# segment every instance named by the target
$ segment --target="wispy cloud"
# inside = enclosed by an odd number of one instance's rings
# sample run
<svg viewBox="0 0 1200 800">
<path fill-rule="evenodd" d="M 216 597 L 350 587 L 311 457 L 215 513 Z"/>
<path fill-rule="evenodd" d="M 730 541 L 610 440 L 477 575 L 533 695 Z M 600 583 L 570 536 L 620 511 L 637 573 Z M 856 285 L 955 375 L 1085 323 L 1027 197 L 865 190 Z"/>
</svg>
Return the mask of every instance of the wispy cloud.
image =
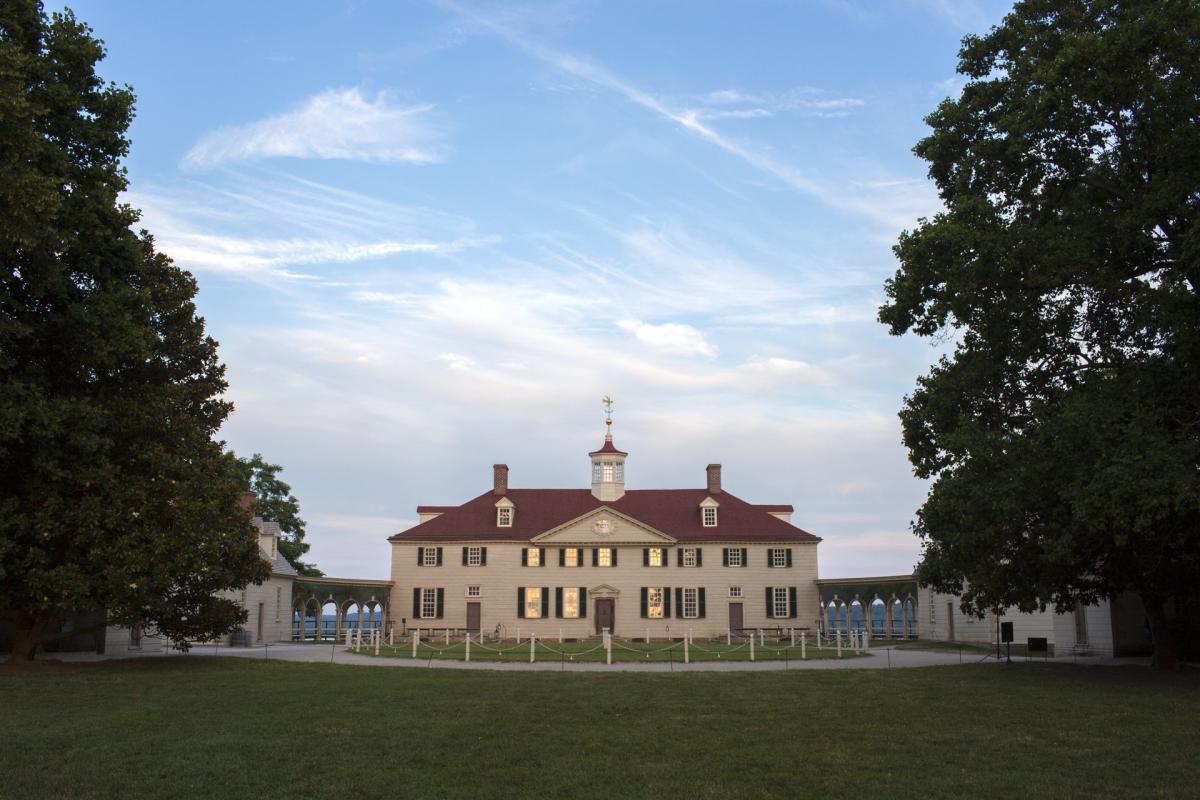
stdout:
<svg viewBox="0 0 1200 800">
<path fill-rule="evenodd" d="M 404 106 L 395 104 L 386 92 L 380 92 L 372 98 L 365 97 L 357 88 L 326 91 L 311 97 L 290 111 L 242 125 L 224 127 L 202 137 L 184 157 L 183 166 L 193 168 L 210 167 L 233 161 L 270 158 L 331 159 L 427 164 L 441 160 L 441 149 L 435 129 L 429 120 L 430 105 Z"/>
<path fill-rule="evenodd" d="M 466 8 L 453 0 L 441 0 L 440 4 L 541 61 L 579 80 L 617 93 L 633 103 L 677 125 L 754 168 L 832 208 L 865 216 L 894 230 L 911 224 L 915 217 L 910 213 L 913 206 L 919 206 L 926 215 L 938 207 L 936 194 L 924 184 L 915 185 L 911 197 L 905 196 L 896 206 L 890 196 L 855 191 L 846 180 L 831 182 L 780 159 L 768 149 L 752 142 L 736 140 L 717 130 L 706 116 L 706 110 L 676 105 L 665 99 L 625 81 L 602 65 L 584 57 L 550 47 L 500 19 Z M 734 90 L 718 90 L 718 98 L 727 101 L 751 97 Z M 862 102 L 849 98 L 832 98 L 827 101 L 839 104 Z"/>
<path fill-rule="evenodd" d="M 797 113 L 823 117 L 839 117 L 847 115 L 851 110 L 864 106 L 866 101 L 853 97 L 831 97 L 827 91 L 812 87 L 797 87 L 780 93 L 762 92 L 748 92 L 737 89 L 721 89 L 706 93 L 697 98 L 700 106 L 692 110 L 700 119 L 747 118 L 768 117 L 783 113 Z"/>
</svg>

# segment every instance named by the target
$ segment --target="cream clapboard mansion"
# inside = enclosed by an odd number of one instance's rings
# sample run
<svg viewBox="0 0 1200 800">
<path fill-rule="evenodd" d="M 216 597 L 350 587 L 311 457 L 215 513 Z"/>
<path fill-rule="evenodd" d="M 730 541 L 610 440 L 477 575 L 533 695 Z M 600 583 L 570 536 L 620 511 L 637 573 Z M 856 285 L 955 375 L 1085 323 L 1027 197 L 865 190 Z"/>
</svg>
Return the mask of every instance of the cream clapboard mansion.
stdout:
<svg viewBox="0 0 1200 800">
<path fill-rule="evenodd" d="M 507 465 L 494 465 L 493 489 L 458 506 L 419 506 L 419 524 L 389 538 L 392 551 L 392 620 L 402 617 L 406 626 L 473 630 L 510 637 L 518 631 L 580 639 L 607 630 L 619 636 L 660 638 L 757 628 L 810 627 L 818 608 L 817 547 L 822 539 L 791 524 L 792 506 L 751 504 L 723 490 L 720 464 L 709 464 L 705 488 L 661 490 L 625 489 L 627 454 L 614 446 L 610 417 L 602 448 L 590 453 L 591 489 L 510 489 Z"/>
</svg>

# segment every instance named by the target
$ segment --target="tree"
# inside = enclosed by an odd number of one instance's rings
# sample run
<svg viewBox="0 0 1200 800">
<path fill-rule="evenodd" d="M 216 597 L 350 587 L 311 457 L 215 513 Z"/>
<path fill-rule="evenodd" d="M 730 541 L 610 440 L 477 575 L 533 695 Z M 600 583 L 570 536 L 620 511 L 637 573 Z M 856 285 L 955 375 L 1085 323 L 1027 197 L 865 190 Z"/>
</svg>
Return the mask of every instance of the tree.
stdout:
<svg viewBox="0 0 1200 800">
<path fill-rule="evenodd" d="M 279 479 L 278 474 L 282 469 L 281 465 L 267 463 L 261 454 L 255 453 L 250 459 L 234 457 L 231 463 L 235 479 L 244 489 L 256 492 L 255 513 L 265 519 L 278 522 L 283 535 L 279 542 L 279 550 L 300 575 L 317 577 L 325 575 L 315 565 L 301 561 L 301 557 L 311 548 L 304 540 L 306 523 L 299 515 L 299 502 L 291 492 L 290 485 Z"/>
<path fill-rule="evenodd" d="M 880 319 L 896 335 L 908 332 L 954 342 L 954 349 L 919 380 L 900 413 L 904 439 L 917 475 L 934 483 L 912 526 L 923 542 L 920 579 L 942 591 L 963 593 L 963 610 L 980 614 L 1014 605 L 1026 612 L 1052 605 L 1060 611 L 1132 590 L 1142 598 L 1152 630 L 1156 665 L 1169 668 L 1178 663 L 1165 607 L 1197 590 L 1200 569 L 1200 4 L 1186 0 L 1027 0 L 984 36 L 964 38 L 957 71 L 969 78 L 957 99 L 946 99 L 926 120 L 933 130 L 913 151 L 928 162 L 946 210 L 902 235 L 894 250 L 902 266 L 887 285 Z"/>
<path fill-rule="evenodd" d="M 157 250 L 149 233 L 131 231 L 139 214 L 117 200 L 127 183 L 121 161 L 135 101 L 131 89 L 101 82 L 94 67 L 104 54 L 102 43 L 68 11 L 47 17 L 35 0 L 11 0 L 0 5 L 0 343 L 0 611 L 15 624 L 12 663 L 32 659 L 38 644 L 62 637 L 61 626 L 69 612 L 104 609 L 113 624 L 154 628 L 174 642 L 222 634 L 245 622 L 245 611 L 214 594 L 269 577 L 248 516 L 236 503 L 240 487 L 230 476 L 229 460 L 213 437 L 232 407 L 219 398 L 226 387 L 224 368 L 193 304 L 196 281 Z"/>
</svg>

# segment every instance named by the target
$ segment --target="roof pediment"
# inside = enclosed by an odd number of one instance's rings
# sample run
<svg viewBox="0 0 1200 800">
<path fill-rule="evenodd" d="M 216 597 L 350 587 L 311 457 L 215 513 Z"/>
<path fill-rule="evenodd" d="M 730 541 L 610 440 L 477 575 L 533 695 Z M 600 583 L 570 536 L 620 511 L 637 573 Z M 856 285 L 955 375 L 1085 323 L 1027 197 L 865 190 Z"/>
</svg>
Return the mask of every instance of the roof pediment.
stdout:
<svg viewBox="0 0 1200 800">
<path fill-rule="evenodd" d="M 636 543 L 659 544 L 672 544 L 676 542 L 675 538 L 626 514 L 616 511 L 608 506 L 601 506 L 534 537 L 531 541 L 543 544 L 581 544 L 595 546 Z"/>
</svg>

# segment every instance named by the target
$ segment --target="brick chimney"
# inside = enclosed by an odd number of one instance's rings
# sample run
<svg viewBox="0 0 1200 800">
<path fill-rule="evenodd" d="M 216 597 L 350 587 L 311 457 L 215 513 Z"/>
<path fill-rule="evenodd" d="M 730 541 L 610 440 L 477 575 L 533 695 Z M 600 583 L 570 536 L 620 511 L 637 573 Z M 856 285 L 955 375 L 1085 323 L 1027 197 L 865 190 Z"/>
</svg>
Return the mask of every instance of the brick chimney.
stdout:
<svg viewBox="0 0 1200 800">
<path fill-rule="evenodd" d="M 493 468 L 494 470 L 494 482 L 493 493 L 498 496 L 506 496 L 508 489 L 508 466 L 504 464 L 495 464 Z"/>
<path fill-rule="evenodd" d="M 253 510 L 256 499 L 256 494 L 252 491 L 244 491 L 239 493 L 238 500 L 238 505 L 245 510 L 253 514 Z"/>
<path fill-rule="evenodd" d="M 709 464 L 707 467 L 707 490 L 710 495 L 720 494 L 722 490 L 721 487 L 721 464 Z"/>
</svg>

